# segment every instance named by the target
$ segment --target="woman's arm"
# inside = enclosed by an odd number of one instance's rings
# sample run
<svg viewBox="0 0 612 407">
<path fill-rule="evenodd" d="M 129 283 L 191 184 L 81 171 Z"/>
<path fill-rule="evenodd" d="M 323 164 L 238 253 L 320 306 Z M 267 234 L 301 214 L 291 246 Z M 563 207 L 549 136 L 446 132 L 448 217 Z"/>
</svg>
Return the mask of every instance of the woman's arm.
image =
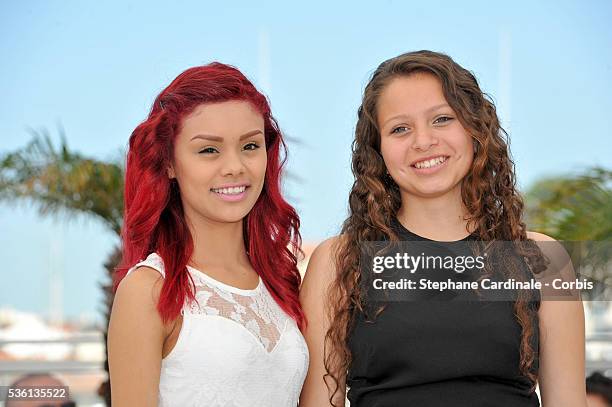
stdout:
<svg viewBox="0 0 612 407">
<path fill-rule="evenodd" d="M 539 316 L 540 341 L 539 384 L 543 407 L 587 407 L 585 383 L 585 327 L 583 305 L 578 291 L 572 291 L 573 299 L 567 300 L 560 300 L 553 297 L 543 298 L 540 305 Z M 573 281 L 576 276 L 566 251 L 562 246 L 549 236 L 533 232 L 528 232 L 528 237 L 538 242 L 543 251 L 555 263 L 553 273 L 547 280 L 560 277 L 567 281 Z"/>
<path fill-rule="evenodd" d="M 305 276 L 300 291 L 300 301 L 308 322 L 304 335 L 308 346 L 310 358 L 308 371 L 300 397 L 300 407 L 319 407 L 330 406 L 328 390 L 323 377 L 326 373 L 324 366 L 324 339 L 329 326 L 329 321 L 327 315 L 327 290 L 335 276 L 335 268 L 332 247 L 337 238 L 331 238 L 321 243 L 314 251 L 310 258 Z M 345 406 L 345 378 L 341 377 L 334 399 L 335 406 L 341 407 Z M 331 386 L 333 390 L 334 385 L 332 380 Z"/>
<path fill-rule="evenodd" d="M 113 407 L 122 407 L 157 406 L 163 341 L 165 337 L 165 329 L 156 308 L 163 279 L 156 270 L 146 267 L 140 267 L 121 281 L 115 295 L 108 330 L 108 354 L 112 401 Z"/>
</svg>

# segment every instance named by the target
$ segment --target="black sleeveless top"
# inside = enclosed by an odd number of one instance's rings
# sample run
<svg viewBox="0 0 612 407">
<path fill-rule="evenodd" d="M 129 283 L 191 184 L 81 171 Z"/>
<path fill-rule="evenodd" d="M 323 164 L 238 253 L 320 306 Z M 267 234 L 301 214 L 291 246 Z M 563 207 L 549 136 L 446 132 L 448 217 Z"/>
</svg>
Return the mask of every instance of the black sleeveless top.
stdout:
<svg viewBox="0 0 612 407">
<path fill-rule="evenodd" d="M 348 345 L 353 357 L 347 376 L 348 397 L 351 407 L 401 407 L 405 406 L 426 407 L 540 407 L 538 395 L 530 390 L 532 382 L 519 372 L 521 328 L 513 312 L 513 301 L 462 301 L 388 301 L 381 313 L 368 319 L 362 313 L 358 313 L 348 338 Z M 410 232 L 395 219 L 392 225 L 402 241 L 431 241 Z M 537 352 L 532 372 L 538 372 L 537 357 L 539 332 L 536 311 L 532 347 Z M 530 304 L 538 310 L 540 296 Z M 462 240 L 478 240 L 472 235 Z"/>
</svg>

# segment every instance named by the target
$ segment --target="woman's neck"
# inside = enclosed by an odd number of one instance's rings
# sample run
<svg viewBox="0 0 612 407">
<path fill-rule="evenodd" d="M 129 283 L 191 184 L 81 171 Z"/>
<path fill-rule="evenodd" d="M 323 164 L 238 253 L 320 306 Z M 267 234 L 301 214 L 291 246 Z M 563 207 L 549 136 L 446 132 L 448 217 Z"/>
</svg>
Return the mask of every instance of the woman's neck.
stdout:
<svg viewBox="0 0 612 407">
<path fill-rule="evenodd" d="M 189 227 L 193 238 L 194 250 L 191 258 L 191 262 L 195 267 L 234 270 L 240 268 L 250 268 L 250 264 L 247 253 L 245 248 L 242 221 L 234 222 L 219 222 L 208 219 L 201 216 L 188 216 Z"/>
<path fill-rule="evenodd" d="M 467 211 L 461 199 L 460 190 L 455 193 L 450 193 L 435 197 L 423 197 L 402 193 L 402 204 L 397 214 L 398 220 L 409 230 L 418 235 L 429 239 L 443 241 L 455 241 L 463 238 L 470 234 L 473 230 L 468 230 Z"/>
</svg>

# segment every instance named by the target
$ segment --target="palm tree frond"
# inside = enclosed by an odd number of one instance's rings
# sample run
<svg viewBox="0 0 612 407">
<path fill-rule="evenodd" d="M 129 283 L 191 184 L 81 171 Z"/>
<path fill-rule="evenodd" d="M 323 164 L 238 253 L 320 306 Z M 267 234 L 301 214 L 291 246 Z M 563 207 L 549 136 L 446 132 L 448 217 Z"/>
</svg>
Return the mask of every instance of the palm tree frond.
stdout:
<svg viewBox="0 0 612 407">
<path fill-rule="evenodd" d="M 24 148 L 0 156 L 0 201 L 11 202 L 18 200 L 29 200 L 38 206 L 39 211 L 42 215 L 57 214 L 63 211 L 70 214 L 81 213 L 93 215 L 101 220 L 118 234 L 122 224 L 123 200 L 123 168 L 119 162 L 105 162 L 85 157 L 69 149 L 63 131 L 59 148 L 55 147 L 47 131 L 38 132 L 30 130 L 34 137 Z"/>
</svg>

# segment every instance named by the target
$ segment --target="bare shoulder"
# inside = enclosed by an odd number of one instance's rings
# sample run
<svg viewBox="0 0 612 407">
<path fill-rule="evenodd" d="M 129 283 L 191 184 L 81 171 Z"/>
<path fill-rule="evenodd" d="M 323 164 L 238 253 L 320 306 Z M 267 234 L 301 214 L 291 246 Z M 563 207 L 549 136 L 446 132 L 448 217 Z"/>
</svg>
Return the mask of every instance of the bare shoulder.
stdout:
<svg viewBox="0 0 612 407">
<path fill-rule="evenodd" d="M 304 279 L 304 285 L 308 286 L 314 283 L 318 286 L 319 284 L 327 285 L 331 280 L 335 274 L 335 256 L 339 243 L 341 242 L 342 236 L 335 236 L 325 240 L 318 245 L 313 252 L 309 260 L 307 270 Z"/>
<path fill-rule="evenodd" d="M 551 263 L 548 271 L 554 271 L 558 273 L 563 269 L 571 265 L 571 260 L 569 255 L 563 244 L 555 239 L 543 233 L 528 231 L 527 233 L 527 237 L 535 242 L 542 252 L 542 253 Z"/>
<path fill-rule="evenodd" d="M 577 274 L 573 266 L 572 258 L 563 243 L 543 233 L 533 232 L 527 231 L 527 237 L 535 241 L 546 261 L 546 268 L 535 277 L 546 286 L 541 290 L 542 298 L 542 305 L 540 312 L 541 317 L 552 313 L 561 315 L 567 312 L 567 308 L 582 308 L 581 297 L 580 290 L 576 288 Z M 564 286 L 568 288 L 558 288 Z"/>
<path fill-rule="evenodd" d="M 527 237 L 533 240 L 541 250 L 544 255 L 555 262 L 555 264 L 561 263 L 566 264 L 569 259 L 569 256 L 563 244 L 552 237 L 542 233 L 530 231 L 527 231 Z"/>
<path fill-rule="evenodd" d="M 545 257 L 549 262 L 547 270 L 542 274 L 542 278 L 550 277 L 562 275 L 566 276 L 575 277 L 572 266 L 570 257 L 566 249 L 562 243 L 543 233 L 527 231 L 527 237 L 535 242 Z"/>
<path fill-rule="evenodd" d="M 333 236 L 321 242 L 315 249 L 312 254 L 311 259 L 315 258 L 319 259 L 323 257 L 324 258 L 330 257 L 334 254 L 337 249 L 337 245 L 341 242 L 342 236 Z"/>
<path fill-rule="evenodd" d="M 319 244 L 315 249 L 310 257 L 305 275 L 300 290 L 300 301 L 307 315 L 310 314 L 321 314 L 325 301 L 322 301 L 327 291 L 332 284 L 336 276 L 335 256 L 338 245 L 342 238 L 340 235 L 327 239 Z"/>
<path fill-rule="evenodd" d="M 163 283 L 163 278 L 157 270 L 146 266 L 140 266 L 128 275 L 120 282 L 115 295 L 115 302 L 119 301 L 127 303 L 154 305 L 157 304 Z"/>
<path fill-rule="evenodd" d="M 539 232 L 531 231 L 527 231 L 527 237 L 535 241 L 555 241 L 557 240 L 545 234 Z"/>
<path fill-rule="evenodd" d="M 330 299 L 327 293 L 337 274 L 335 265 L 336 257 L 339 246 L 343 241 L 345 235 L 339 235 L 328 239 L 320 243 L 313 252 L 310 258 L 305 276 L 300 291 L 300 300 L 307 322 L 306 328 L 303 332 L 309 351 L 309 366 L 300 397 L 300 406 L 330 406 L 328 386 L 325 378 L 328 374 L 325 364 L 326 355 L 330 352 L 329 347 L 326 351 L 325 340 L 333 319 L 333 310 L 330 303 Z M 345 389 L 344 378 L 341 374 L 338 385 L 338 390 L 335 394 L 333 405 L 344 406 L 344 399 Z"/>
<path fill-rule="evenodd" d="M 538 313 L 539 321 L 539 383 L 542 405 L 567 406 L 585 406 L 585 385 L 583 372 L 585 368 L 585 329 L 584 312 L 579 290 L 572 285 L 577 280 L 570 257 L 562 243 L 545 234 L 534 232 L 527 232 L 528 238 L 533 239 L 548 261 L 546 270 L 541 273 L 540 281 L 546 285 L 541 291 L 542 296 Z"/>
<path fill-rule="evenodd" d="M 157 310 L 157 305 L 163 281 L 163 277 L 153 268 L 142 266 L 133 271 L 120 282 L 115 294 L 108 329 L 108 357 L 112 391 L 113 405 L 155 405 L 157 396 L 163 345 L 167 330 Z"/>
<path fill-rule="evenodd" d="M 141 266 L 128 275 L 120 282 L 114 297 L 111 318 L 112 322 L 124 322 L 129 324 L 129 321 L 138 320 L 142 323 L 146 323 L 153 329 L 161 329 L 164 333 L 166 330 L 157 310 L 157 305 L 163 283 L 163 278 L 157 270 L 146 266 Z"/>
</svg>

